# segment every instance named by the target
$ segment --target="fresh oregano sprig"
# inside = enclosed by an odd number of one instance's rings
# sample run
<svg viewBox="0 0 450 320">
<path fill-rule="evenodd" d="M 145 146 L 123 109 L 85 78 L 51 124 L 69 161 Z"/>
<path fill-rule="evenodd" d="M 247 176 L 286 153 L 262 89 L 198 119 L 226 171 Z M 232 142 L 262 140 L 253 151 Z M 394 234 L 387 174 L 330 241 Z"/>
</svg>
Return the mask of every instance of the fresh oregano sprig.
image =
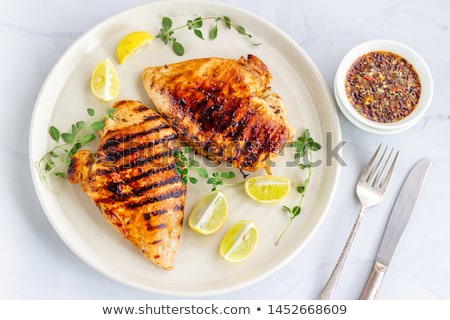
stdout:
<svg viewBox="0 0 450 320">
<path fill-rule="evenodd" d="M 171 44 L 174 53 L 179 56 L 183 56 L 185 51 L 183 46 L 174 36 L 175 31 L 185 28 L 192 30 L 197 37 L 203 40 L 205 40 L 202 29 L 204 21 L 213 20 L 215 23 L 208 33 L 208 38 L 213 41 L 217 38 L 219 27 L 219 23 L 222 22 L 227 29 L 235 29 L 238 33 L 247 37 L 252 45 L 259 45 L 260 43 L 253 41 L 253 36 L 245 31 L 247 30 L 242 26 L 233 24 L 230 18 L 226 16 L 208 17 L 204 18 L 202 17 L 198 17 L 192 20 L 187 20 L 187 22 L 181 26 L 173 27 L 173 20 L 166 16 L 162 18 L 161 25 L 162 27 L 156 37 L 162 40 L 166 45 Z"/>
<path fill-rule="evenodd" d="M 37 164 L 37 169 L 42 180 L 52 191 L 57 192 L 48 182 L 48 177 L 55 176 L 63 178 L 67 178 L 67 169 L 70 165 L 72 156 L 81 148 L 94 140 L 97 136 L 97 132 L 105 127 L 105 116 L 102 120 L 94 119 L 88 123 L 84 121 L 79 121 L 71 125 L 70 131 L 66 132 L 63 132 L 54 126 L 50 126 L 49 131 L 49 135 L 57 144 L 40 159 Z M 115 110 L 113 107 L 106 110 L 106 116 L 112 118 L 112 115 Z M 95 117 L 95 110 L 89 107 L 87 110 L 88 115 L 93 118 Z"/>
<path fill-rule="evenodd" d="M 224 184 L 223 179 L 231 179 L 235 177 L 235 173 L 231 171 L 223 172 L 214 172 L 210 175 L 206 169 L 202 167 L 200 167 L 198 161 L 190 159 L 187 155 L 194 149 L 190 146 L 184 148 L 184 151 L 180 148 L 175 151 L 176 162 L 177 166 L 176 171 L 181 175 L 183 184 L 187 184 L 189 181 L 192 185 L 198 183 L 198 179 L 190 174 L 192 171 L 196 172 L 198 176 L 202 178 L 207 179 L 207 184 L 212 186 L 211 191 L 216 191 L 218 186 Z"/>
<path fill-rule="evenodd" d="M 300 215 L 304 198 L 309 184 L 311 179 L 312 173 L 312 156 L 313 152 L 321 149 L 321 145 L 315 141 L 310 135 L 309 129 L 305 129 L 303 136 L 298 137 L 297 139 L 289 144 L 296 149 L 294 156 L 295 159 L 307 158 L 307 162 L 302 162 L 297 166 L 302 170 L 307 170 L 307 175 L 302 185 L 297 185 L 296 190 L 300 196 L 298 201 L 296 205 L 292 207 L 285 206 L 281 207 L 289 214 L 289 223 L 279 236 L 274 245 L 278 245 L 281 239 L 291 226 L 295 218 Z"/>
</svg>

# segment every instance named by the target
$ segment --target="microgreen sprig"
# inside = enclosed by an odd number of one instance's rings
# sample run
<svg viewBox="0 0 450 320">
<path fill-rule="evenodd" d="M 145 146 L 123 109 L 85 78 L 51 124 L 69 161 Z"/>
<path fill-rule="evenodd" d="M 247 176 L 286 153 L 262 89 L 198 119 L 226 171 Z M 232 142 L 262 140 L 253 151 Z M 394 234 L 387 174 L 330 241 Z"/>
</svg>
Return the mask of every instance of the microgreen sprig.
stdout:
<svg viewBox="0 0 450 320">
<path fill-rule="evenodd" d="M 194 149 L 190 146 L 184 148 L 184 151 L 180 148 L 175 151 L 175 155 L 177 162 L 177 166 L 176 171 L 181 175 L 183 184 L 187 184 L 189 181 L 191 184 L 195 184 L 199 181 L 197 178 L 192 176 L 191 173 L 192 171 L 196 172 L 198 176 L 202 178 L 207 179 L 207 184 L 212 186 L 211 191 L 216 191 L 218 186 L 224 184 L 223 179 L 231 179 L 235 177 L 235 173 L 231 171 L 223 172 L 214 172 L 210 175 L 205 168 L 199 166 L 199 162 L 192 159 L 190 159 L 187 155 Z"/>
<path fill-rule="evenodd" d="M 303 136 L 298 137 L 297 139 L 289 144 L 296 149 L 294 156 L 294 158 L 298 159 L 302 158 L 307 157 L 307 161 L 299 163 L 298 167 L 302 170 L 307 170 L 307 175 L 302 185 L 297 185 L 296 190 L 300 195 L 297 205 L 292 207 L 284 206 L 281 207 L 289 214 L 289 223 L 279 236 L 274 245 L 278 245 L 281 239 L 291 226 L 295 218 L 300 215 L 304 198 L 309 184 L 311 179 L 312 173 L 312 155 L 313 151 L 317 151 L 321 148 L 320 144 L 314 141 L 314 140 L 310 135 L 309 129 L 305 129 Z"/>
<path fill-rule="evenodd" d="M 87 124 L 85 121 L 79 121 L 71 125 L 71 128 L 69 132 L 62 132 L 54 126 L 50 126 L 49 131 L 50 137 L 58 144 L 45 154 L 36 164 L 39 174 L 42 180 L 52 191 L 56 192 L 48 182 L 48 177 L 55 176 L 63 178 L 67 178 L 67 169 L 70 165 L 72 156 L 82 147 L 93 141 L 97 137 L 96 133 L 100 130 L 104 128 L 105 122 L 105 118 L 101 119 L 103 120 L 95 119 Z M 88 107 L 87 112 L 90 117 L 95 117 L 95 110 Z M 106 116 L 112 118 L 112 115 L 115 109 L 111 108 L 106 111 Z"/>
<path fill-rule="evenodd" d="M 208 17 L 204 18 L 202 17 L 198 17 L 193 20 L 187 20 L 187 22 L 181 26 L 173 27 L 173 20 L 166 16 L 162 18 L 161 23 L 162 27 L 156 37 L 162 40 L 166 45 L 171 44 L 174 53 L 179 56 L 183 56 L 185 51 L 183 46 L 174 36 L 175 31 L 185 28 L 192 30 L 197 37 L 203 40 L 205 40 L 202 30 L 203 24 L 204 21 L 213 20 L 215 23 L 208 33 L 208 38 L 213 41 L 217 38 L 219 27 L 219 23 L 222 22 L 227 29 L 235 29 L 238 33 L 247 37 L 252 45 L 259 45 L 260 43 L 253 41 L 253 37 L 251 34 L 247 33 L 244 27 L 240 25 L 236 25 L 232 23 L 230 18 L 226 16 Z"/>
</svg>

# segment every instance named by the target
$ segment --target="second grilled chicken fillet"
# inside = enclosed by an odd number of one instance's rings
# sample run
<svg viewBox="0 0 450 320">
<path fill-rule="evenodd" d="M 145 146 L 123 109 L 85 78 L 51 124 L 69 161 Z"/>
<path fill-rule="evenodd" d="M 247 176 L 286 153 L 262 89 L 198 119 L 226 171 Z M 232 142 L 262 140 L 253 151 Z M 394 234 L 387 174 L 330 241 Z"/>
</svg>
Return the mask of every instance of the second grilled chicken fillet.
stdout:
<svg viewBox="0 0 450 320">
<path fill-rule="evenodd" d="M 96 204 L 105 218 L 148 259 L 160 267 L 169 270 L 174 267 L 174 261 L 182 229 L 186 191 L 186 186 L 182 183 L 180 175 L 176 171 L 176 162 L 173 151 L 177 146 L 178 139 L 176 134 L 164 120 L 150 108 L 137 101 L 119 101 L 113 106 L 116 110 L 112 119 L 107 118 L 104 129 L 100 133 L 100 143 L 96 154 L 83 149 L 73 156 L 68 174 L 70 183 L 80 183 L 83 189 Z"/>
<path fill-rule="evenodd" d="M 202 58 L 166 65 L 146 68 L 143 72 L 142 81 L 149 97 L 157 109 L 184 141 L 193 146 L 197 152 L 215 161 L 225 161 L 242 170 L 253 171 L 263 167 L 268 170 L 267 159 L 274 160 L 288 141 L 292 140 L 294 133 L 286 118 L 286 108 L 279 96 L 269 92 L 272 76 L 267 67 L 260 59 L 250 54 L 246 59 L 242 57 L 238 60 L 218 58 Z"/>
</svg>

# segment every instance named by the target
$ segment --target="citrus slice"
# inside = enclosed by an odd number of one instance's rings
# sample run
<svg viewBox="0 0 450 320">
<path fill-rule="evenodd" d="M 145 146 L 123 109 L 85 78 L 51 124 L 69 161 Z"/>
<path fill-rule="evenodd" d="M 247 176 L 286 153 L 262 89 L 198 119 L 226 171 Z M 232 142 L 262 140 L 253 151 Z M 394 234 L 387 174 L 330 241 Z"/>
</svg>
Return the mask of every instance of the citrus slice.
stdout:
<svg viewBox="0 0 450 320">
<path fill-rule="evenodd" d="M 214 191 L 201 198 L 194 207 L 188 219 L 188 223 L 191 228 L 198 233 L 206 235 L 216 232 L 224 223 L 228 215 L 228 203 L 224 194 L 219 191 Z"/>
<path fill-rule="evenodd" d="M 123 37 L 119 43 L 116 50 L 117 58 L 119 63 L 121 64 L 131 55 L 137 53 L 139 49 L 141 49 L 150 42 L 154 39 L 153 35 L 147 32 L 143 31 L 136 31 L 131 33 L 130 33 Z"/>
<path fill-rule="evenodd" d="M 253 199 L 261 203 L 274 203 L 282 199 L 287 196 L 290 191 L 291 187 L 291 183 L 289 179 L 284 177 L 267 175 L 265 176 L 261 176 L 253 177 L 247 180 L 244 185 L 247 195 Z"/>
<path fill-rule="evenodd" d="M 241 220 L 233 225 L 228 231 L 225 235 L 221 242 L 219 251 L 221 256 L 226 260 L 232 262 L 239 262 L 247 258 L 253 251 L 258 241 L 259 237 L 259 233 L 258 229 L 252 220 Z"/>
<path fill-rule="evenodd" d="M 113 64 L 108 58 L 106 58 L 98 63 L 94 69 L 91 78 L 91 90 L 94 95 L 98 98 L 104 101 L 110 101 L 114 99 L 118 96 L 120 88 L 118 76 Z"/>
</svg>

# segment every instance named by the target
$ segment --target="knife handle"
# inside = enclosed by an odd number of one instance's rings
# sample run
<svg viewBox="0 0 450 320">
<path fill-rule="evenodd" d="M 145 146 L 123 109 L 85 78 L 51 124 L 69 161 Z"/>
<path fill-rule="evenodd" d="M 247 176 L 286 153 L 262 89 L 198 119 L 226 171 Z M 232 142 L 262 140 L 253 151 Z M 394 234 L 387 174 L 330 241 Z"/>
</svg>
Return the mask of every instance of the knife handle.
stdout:
<svg viewBox="0 0 450 320">
<path fill-rule="evenodd" d="M 377 261 L 376 261 L 370 274 L 366 284 L 360 296 L 359 300 L 371 300 L 376 299 L 378 292 L 387 269 L 387 266 Z"/>
</svg>

